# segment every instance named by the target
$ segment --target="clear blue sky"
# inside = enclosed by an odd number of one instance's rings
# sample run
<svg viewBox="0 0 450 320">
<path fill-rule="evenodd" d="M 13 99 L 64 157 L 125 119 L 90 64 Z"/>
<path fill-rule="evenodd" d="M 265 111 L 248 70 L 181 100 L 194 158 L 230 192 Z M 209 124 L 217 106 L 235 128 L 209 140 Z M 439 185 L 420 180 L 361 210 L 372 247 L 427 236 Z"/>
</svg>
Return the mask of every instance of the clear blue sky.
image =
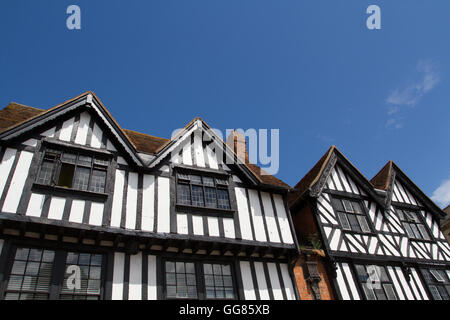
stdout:
<svg viewBox="0 0 450 320">
<path fill-rule="evenodd" d="M 0 106 L 5 106 L 11 101 L 42 108 L 48 108 L 88 90 L 95 92 L 123 127 L 162 137 L 169 137 L 173 129 L 182 127 L 195 116 L 200 116 L 214 128 L 280 128 L 280 171 L 278 177 L 293 185 L 310 169 L 331 144 L 335 144 L 369 179 L 391 158 L 430 196 L 450 175 L 450 93 L 449 86 L 450 64 L 450 0 L 421 1 L 407 0 L 386 1 L 344 0 L 337 1 L 299 0 L 158 0 L 145 1 L 129 0 L 103 1 L 1 0 L 0 8 Z M 371 3 L 381 6 L 381 30 L 367 30 L 365 10 Z M 81 7 L 81 30 L 70 31 L 66 27 L 66 9 L 71 3 Z M 445 189 L 440 205 L 446 204 L 449 192 Z"/>
</svg>

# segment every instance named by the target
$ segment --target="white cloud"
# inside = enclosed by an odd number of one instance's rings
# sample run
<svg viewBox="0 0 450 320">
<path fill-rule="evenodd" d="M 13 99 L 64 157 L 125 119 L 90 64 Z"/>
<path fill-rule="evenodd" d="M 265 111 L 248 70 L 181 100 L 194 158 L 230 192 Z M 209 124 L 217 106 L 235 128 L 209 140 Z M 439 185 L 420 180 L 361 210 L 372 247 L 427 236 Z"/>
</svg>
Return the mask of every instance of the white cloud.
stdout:
<svg viewBox="0 0 450 320">
<path fill-rule="evenodd" d="M 423 60 L 417 64 L 417 69 L 422 75 L 421 79 L 405 87 L 401 88 L 394 89 L 388 97 L 387 96 L 386 102 L 391 105 L 398 106 L 414 106 L 421 99 L 423 95 L 431 90 L 439 83 L 440 79 L 435 66 L 431 61 L 427 61 Z M 398 107 L 391 107 L 388 112 L 389 115 L 398 111 Z"/>
<path fill-rule="evenodd" d="M 450 179 L 448 179 L 443 181 L 439 187 L 434 191 L 431 197 L 433 201 L 437 203 L 442 207 L 446 206 L 446 205 L 450 204 Z"/>
<path fill-rule="evenodd" d="M 400 123 L 400 119 L 394 115 L 399 112 L 401 107 L 406 106 L 412 107 L 416 105 L 423 96 L 431 90 L 439 83 L 440 79 L 438 72 L 437 73 L 435 64 L 428 60 L 421 60 L 417 65 L 417 70 L 420 74 L 420 79 L 411 83 L 408 85 L 392 90 L 386 100 L 388 107 L 387 115 L 389 116 L 385 126 L 388 128 L 394 128 L 399 129 L 403 127 L 403 123 Z"/>
</svg>

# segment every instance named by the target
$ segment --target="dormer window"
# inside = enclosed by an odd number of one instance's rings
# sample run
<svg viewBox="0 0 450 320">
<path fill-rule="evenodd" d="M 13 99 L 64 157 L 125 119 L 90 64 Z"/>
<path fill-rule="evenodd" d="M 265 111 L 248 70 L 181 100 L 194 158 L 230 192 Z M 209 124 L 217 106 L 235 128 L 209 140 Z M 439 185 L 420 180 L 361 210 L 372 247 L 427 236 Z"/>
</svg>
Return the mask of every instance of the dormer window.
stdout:
<svg viewBox="0 0 450 320">
<path fill-rule="evenodd" d="M 56 186 L 64 188 L 101 193 L 105 192 L 107 169 L 110 163 L 109 159 L 101 156 L 84 154 L 79 152 L 65 151 L 46 148 L 44 155 L 36 181 L 38 184 Z"/>
<path fill-rule="evenodd" d="M 333 206 L 336 212 L 342 227 L 345 230 L 358 232 L 363 233 L 370 233 L 371 230 L 367 221 L 365 212 L 363 210 L 361 202 L 357 200 L 353 200 L 340 198 L 333 198 Z"/>
<path fill-rule="evenodd" d="M 408 209 L 395 208 L 395 211 L 403 226 L 409 238 L 421 240 L 431 240 L 431 238 L 427 230 L 427 229 L 422 221 L 419 213 Z"/>
<path fill-rule="evenodd" d="M 222 178 L 218 178 L 210 176 L 206 176 L 194 174 L 189 174 L 177 173 L 177 204 L 182 205 L 221 209 L 226 210 L 231 210 L 230 199 L 228 188 L 228 180 Z"/>
</svg>

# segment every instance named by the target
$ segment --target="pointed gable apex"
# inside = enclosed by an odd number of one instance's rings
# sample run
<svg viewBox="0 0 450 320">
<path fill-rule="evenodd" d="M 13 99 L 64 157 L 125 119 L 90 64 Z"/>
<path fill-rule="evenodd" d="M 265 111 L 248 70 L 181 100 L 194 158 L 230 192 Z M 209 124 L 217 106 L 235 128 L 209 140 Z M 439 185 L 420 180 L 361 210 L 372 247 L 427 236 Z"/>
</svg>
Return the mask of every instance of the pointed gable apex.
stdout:
<svg viewBox="0 0 450 320">
<path fill-rule="evenodd" d="M 16 138 L 25 133 L 41 126 L 47 122 L 55 119 L 67 113 L 79 108 L 85 108 L 93 110 L 109 130 L 111 135 L 113 135 L 128 155 L 136 165 L 144 165 L 137 153 L 136 148 L 122 128 L 118 124 L 97 96 L 93 92 L 89 91 L 80 95 L 47 110 L 42 110 L 42 112 L 32 112 L 27 118 L 25 114 L 21 119 L 20 116 L 17 123 L 13 123 L 16 119 L 12 119 L 10 126 L 0 133 L 0 139 L 8 141 Z M 10 103 L 7 108 L 12 107 Z M 26 108 L 29 111 L 30 106 Z"/>
<path fill-rule="evenodd" d="M 397 165 L 394 161 L 390 160 L 371 180 L 372 185 L 376 188 L 386 191 L 386 196 L 390 202 L 399 183 L 401 188 L 406 187 L 408 193 L 411 193 L 414 197 L 416 199 L 424 205 L 426 205 L 435 216 L 438 219 L 445 217 L 445 212 L 438 206 L 397 166 Z"/>
<path fill-rule="evenodd" d="M 355 180 L 362 190 L 364 192 L 370 195 L 379 205 L 384 206 L 381 200 L 374 190 L 370 182 L 345 156 L 334 144 L 328 150 L 313 167 L 297 184 L 294 188 L 294 192 L 289 197 L 289 203 L 291 207 L 307 196 L 316 197 L 320 196 L 323 189 L 326 184 L 328 179 L 333 172 L 335 172 L 335 168 L 341 169 L 347 173 L 351 179 Z"/>
</svg>

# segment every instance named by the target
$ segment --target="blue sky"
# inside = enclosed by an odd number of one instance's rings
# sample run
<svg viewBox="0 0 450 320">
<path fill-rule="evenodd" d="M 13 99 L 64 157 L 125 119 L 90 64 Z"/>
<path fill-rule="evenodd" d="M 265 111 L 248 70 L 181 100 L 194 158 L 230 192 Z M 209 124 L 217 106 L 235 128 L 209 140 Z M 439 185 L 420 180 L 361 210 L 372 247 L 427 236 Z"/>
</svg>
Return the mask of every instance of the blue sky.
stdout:
<svg viewBox="0 0 450 320">
<path fill-rule="evenodd" d="M 450 0 L 419 1 L 409 0 L 385 1 L 347 0 L 343 1 L 293 0 L 272 1 L 264 0 L 157 0 L 145 1 L 130 0 L 50 1 L 2 0 L 0 4 L 0 106 L 5 106 L 11 101 L 42 108 L 48 108 L 88 90 L 95 92 L 123 127 L 162 137 L 170 137 L 172 130 L 183 126 L 195 116 L 200 116 L 213 127 L 224 130 L 228 128 L 280 128 L 280 170 L 277 176 L 293 186 L 334 143 L 369 179 L 391 158 L 430 196 L 441 187 L 433 196 L 441 206 L 450 203 L 450 104 L 450 43 L 447 38 L 450 27 Z M 381 7 L 381 30 L 367 30 L 365 9 L 373 3 Z M 81 30 L 68 30 L 66 8 L 74 3 L 81 8 Z"/>
</svg>

